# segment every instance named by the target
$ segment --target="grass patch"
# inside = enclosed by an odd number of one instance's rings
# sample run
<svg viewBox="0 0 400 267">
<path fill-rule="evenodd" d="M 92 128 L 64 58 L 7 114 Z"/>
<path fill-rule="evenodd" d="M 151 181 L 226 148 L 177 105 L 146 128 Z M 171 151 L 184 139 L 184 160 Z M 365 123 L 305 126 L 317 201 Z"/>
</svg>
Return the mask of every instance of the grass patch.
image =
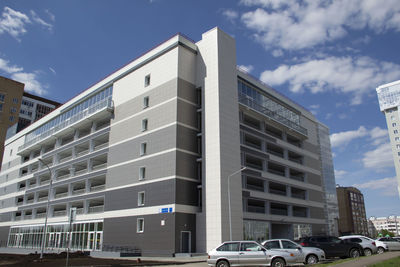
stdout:
<svg viewBox="0 0 400 267">
<path fill-rule="evenodd" d="M 371 265 L 369 266 L 372 267 L 396 267 L 400 266 L 400 257 L 395 257 L 397 258 L 391 258 L 393 259 L 386 260 L 382 262 Z"/>
<path fill-rule="evenodd" d="M 343 263 L 351 261 L 356 261 L 361 258 L 364 258 L 365 256 L 357 258 L 335 259 L 331 260 L 333 261 L 328 260 L 327 262 L 322 262 L 315 265 L 312 266 L 316 266 L 327 267 L 332 266 Z"/>
</svg>

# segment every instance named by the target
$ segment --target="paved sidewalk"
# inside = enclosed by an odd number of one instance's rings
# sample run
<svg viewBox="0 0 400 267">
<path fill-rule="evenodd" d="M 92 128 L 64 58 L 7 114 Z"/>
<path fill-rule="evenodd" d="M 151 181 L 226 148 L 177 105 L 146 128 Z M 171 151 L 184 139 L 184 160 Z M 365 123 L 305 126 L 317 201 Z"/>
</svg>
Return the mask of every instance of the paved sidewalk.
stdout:
<svg viewBox="0 0 400 267">
<path fill-rule="evenodd" d="M 337 267 L 366 267 L 371 265 L 377 263 L 393 258 L 400 256 L 400 251 L 397 251 L 393 252 L 386 252 L 382 254 L 379 254 L 367 257 L 364 257 L 343 263 L 334 265 L 334 263 L 333 262 L 332 266 Z M 328 265 L 326 266 L 330 266 L 332 265 Z"/>
</svg>

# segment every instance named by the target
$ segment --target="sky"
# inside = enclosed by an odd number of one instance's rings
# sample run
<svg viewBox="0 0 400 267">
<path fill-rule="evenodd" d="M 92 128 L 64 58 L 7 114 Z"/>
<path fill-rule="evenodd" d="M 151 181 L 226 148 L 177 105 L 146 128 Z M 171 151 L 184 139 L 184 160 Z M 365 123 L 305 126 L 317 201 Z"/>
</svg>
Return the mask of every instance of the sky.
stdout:
<svg viewBox="0 0 400 267">
<path fill-rule="evenodd" d="M 400 201 L 395 178 L 395 170 L 384 115 L 380 112 L 375 89 L 380 85 L 400 79 L 400 6 L 397 0 L 300 0 L 179 0 L 113 0 L 62 1 L 58 0 L 1 0 L 0 5 L 0 75 L 23 82 L 26 91 L 60 102 L 67 101 L 120 67 L 179 32 L 198 42 L 203 33 L 217 26 L 235 38 L 237 50 L 237 64 L 248 72 L 308 109 L 323 123 L 330 128 L 336 183 L 342 186 L 356 186 L 364 194 L 367 216 L 381 216 L 400 215 Z"/>
</svg>

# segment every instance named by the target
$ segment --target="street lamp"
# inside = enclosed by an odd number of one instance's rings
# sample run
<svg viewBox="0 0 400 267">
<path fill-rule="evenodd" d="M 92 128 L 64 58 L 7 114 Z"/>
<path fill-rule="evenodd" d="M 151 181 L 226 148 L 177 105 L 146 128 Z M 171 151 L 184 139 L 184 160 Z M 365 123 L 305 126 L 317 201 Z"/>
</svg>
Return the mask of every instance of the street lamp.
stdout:
<svg viewBox="0 0 400 267">
<path fill-rule="evenodd" d="M 228 199 L 229 217 L 229 221 L 230 237 L 230 241 L 232 241 L 232 224 L 231 207 L 231 202 L 230 185 L 230 179 L 235 175 L 238 173 L 239 173 L 246 169 L 248 167 L 244 167 L 237 171 L 236 171 L 228 176 Z"/>
<path fill-rule="evenodd" d="M 48 165 L 41 159 L 38 159 L 42 164 L 46 166 L 49 172 L 50 176 L 50 181 L 48 193 L 47 204 L 46 213 L 44 230 L 42 236 L 41 250 L 40 259 L 42 259 L 44 250 L 46 236 L 47 232 L 47 228 L 48 214 L 50 203 L 50 196 L 52 188 L 53 177 L 52 172 Z"/>
</svg>

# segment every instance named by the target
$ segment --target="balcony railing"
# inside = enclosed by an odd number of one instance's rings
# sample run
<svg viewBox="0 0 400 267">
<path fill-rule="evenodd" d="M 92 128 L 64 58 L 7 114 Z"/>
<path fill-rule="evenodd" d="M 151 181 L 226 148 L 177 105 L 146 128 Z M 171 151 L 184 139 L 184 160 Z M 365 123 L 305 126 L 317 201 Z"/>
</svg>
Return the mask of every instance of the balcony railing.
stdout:
<svg viewBox="0 0 400 267">
<path fill-rule="evenodd" d="M 263 106 L 259 103 L 246 95 L 239 93 L 238 98 L 239 98 L 239 102 L 246 106 L 251 108 L 265 115 L 271 119 L 286 126 L 295 131 L 305 136 L 307 136 L 307 129 L 291 121 L 286 118 L 267 108 Z"/>
<path fill-rule="evenodd" d="M 67 211 L 66 210 L 63 210 L 59 211 L 54 211 L 53 213 L 53 217 L 63 216 L 67 215 Z"/>
<path fill-rule="evenodd" d="M 47 201 L 48 197 L 49 196 L 44 196 L 46 197 L 40 197 L 38 198 L 38 202 L 45 201 Z"/>
<path fill-rule="evenodd" d="M 90 188 L 90 192 L 100 191 L 105 189 L 105 185 L 97 185 L 99 186 L 94 186 Z"/>
<path fill-rule="evenodd" d="M 69 172 L 68 174 L 65 174 L 57 177 L 56 180 L 60 180 L 65 179 L 70 177 L 70 176 Z"/>
<path fill-rule="evenodd" d="M 94 213 L 103 212 L 104 210 L 104 205 L 100 205 L 102 206 L 97 206 L 89 207 L 89 213 Z"/>
<path fill-rule="evenodd" d="M 76 210 L 76 214 L 84 214 L 84 209 L 82 208 L 77 208 Z"/>
<path fill-rule="evenodd" d="M 265 207 L 251 206 L 247 206 L 247 212 L 257 213 L 261 213 L 264 214 L 265 212 Z"/>
<path fill-rule="evenodd" d="M 73 195 L 77 195 L 85 193 L 85 188 L 82 189 L 76 190 L 75 189 L 72 193 Z"/>
<path fill-rule="evenodd" d="M 66 197 L 68 196 L 68 192 L 63 192 L 65 193 L 60 193 L 55 195 L 55 198 L 59 198 Z"/>
<path fill-rule="evenodd" d="M 45 212 L 43 213 L 37 213 L 35 217 L 36 218 L 45 218 L 46 217 L 46 213 Z"/>
<path fill-rule="evenodd" d="M 106 108 L 112 108 L 112 100 L 110 97 L 99 102 L 76 114 L 70 118 L 66 120 L 61 122 L 50 129 L 44 132 L 32 139 L 28 141 L 23 145 L 18 148 L 18 152 L 19 152 L 28 147 L 46 138 L 67 127 L 85 118 L 86 118 L 100 110 Z"/>
<path fill-rule="evenodd" d="M 96 170 L 102 169 L 107 167 L 107 163 L 103 163 L 103 164 L 94 165 L 92 168 L 93 171 Z"/>
</svg>

